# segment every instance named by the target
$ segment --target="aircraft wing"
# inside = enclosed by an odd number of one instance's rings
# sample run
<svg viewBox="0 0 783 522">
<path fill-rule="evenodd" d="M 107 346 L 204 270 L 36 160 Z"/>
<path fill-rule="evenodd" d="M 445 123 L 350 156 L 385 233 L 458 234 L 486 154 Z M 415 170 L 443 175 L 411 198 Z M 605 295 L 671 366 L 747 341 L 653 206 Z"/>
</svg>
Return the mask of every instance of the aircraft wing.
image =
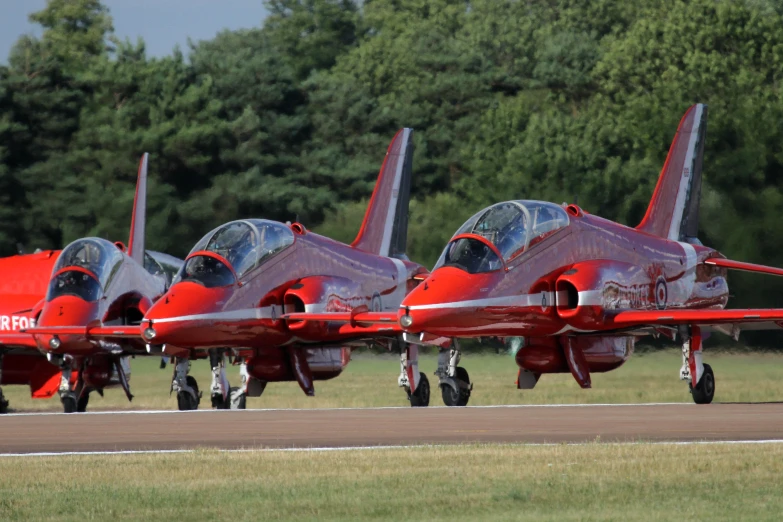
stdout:
<svg viewBox="0 0 783 522">
<path fill-rule="evenodd" d="M 773 275 L 783 276 L 783 269 L 769 266 L 737 261 L 721 258 L 710 258 L 704 261 L 704 264 L 736 270 Z"/>
<path fill-rule="evenodd" d="M 696 310 L 690 309 L 688 310 L 671 310 L 649 311 L 630 310 L 619 312 L 607 318 L 607 323 L 623 328 L 635 326 L 658 325 L 702 325 L 706 326 L 734 324 L 739 326 L 754 323 L 749 329 L 772 329 L 783 328 L 783 309 L 712 309 Z"/>
<path fill-rule="evenodd" d="M 24 334 L 41 335 L 82 335 L 90 337 L 103 338 L 133 338 L 140 337 L 140 325 L 118 325 L 116 326 L 54 326 L 34 327 L 23 330 Z"/>
<path fill-rule="evenodd" d="M 37 344 L 33 337 L 26 333 L 19 333 L 16 332 L 12 333 L 6 333 L 0 334 L 0 345 L 14 346 L 37 349 Z"/>
</svg>

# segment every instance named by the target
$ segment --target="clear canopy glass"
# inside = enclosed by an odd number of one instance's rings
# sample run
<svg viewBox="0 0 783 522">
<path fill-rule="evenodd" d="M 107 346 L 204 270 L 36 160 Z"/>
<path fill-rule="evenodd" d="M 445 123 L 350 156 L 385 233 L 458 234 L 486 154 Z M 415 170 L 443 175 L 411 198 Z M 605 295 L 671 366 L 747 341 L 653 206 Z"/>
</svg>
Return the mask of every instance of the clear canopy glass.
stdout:
<svg viewBox="0 0 783 522">
<path fill-rule="evenodd" d="M 569 224 L 568 215 L 562 207 L 552 203 L 526 200 L 515 200 L 496 204 L 482 210 L 470 218 L 456 233 L 453 237 L 463 234 L 475 234 L 481 236 L 497 248 L 505 261 L 509 261 L 549 235 Z M 462 256 L 467 255 L 468 241 L 456 240 L 449 244 L 436 265 L 438 267 L 460 258 L 464 261 L 468 260 Z M 499 262 L 489 261 L 479 262 L 481 241 L 473 239 L 472 253 L 473 260 L 469 265 L 485 271 L 499 268 Z M 492 250 L 484 245 L 487 250 Z"/>
<path fill-rule="evenodd" d="M 76 295 L 90 301 L 97 299 L 112 279 L 121 265 L 123 256 L 119 249 L 113 243 L 100 238 L 87 238 L 78 240 L 70 244 L 63 250 L 54 266 L 53 277 L 47 296 L 49 300 L 60 295 Z M 67 271 L 68 267 L 77 267 L 88 271 L 90 275 L 79 270 Z"/>
<path fill-rule="evenodd" d="M 231 266 L 238 277 L 242 277 L 251 270 L 260 265 L 263 261 L 290 246 L 294 241 L 294 234 L 287 226 L 276 222 L 258 219 L 251 219 L 231 222 L 215 229 L 202 238 L 191 251 L 191 254 L 200 251 L 214 252 L 224 258 Z"/>
</svg>

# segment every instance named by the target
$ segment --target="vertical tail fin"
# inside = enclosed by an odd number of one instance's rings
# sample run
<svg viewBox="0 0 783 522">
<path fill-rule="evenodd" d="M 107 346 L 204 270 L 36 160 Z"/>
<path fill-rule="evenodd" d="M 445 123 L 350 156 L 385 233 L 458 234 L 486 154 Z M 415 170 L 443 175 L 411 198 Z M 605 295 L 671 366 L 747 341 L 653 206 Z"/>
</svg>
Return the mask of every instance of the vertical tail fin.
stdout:
<svg viewBox="0 0 783 522">
<path fill-rule="evenodd" d="M 128 245 L 128 255 L 133 259 L 143 266 L 144 265 L 145 245 L 146 213 L 147 180 L 148 158 L 148 153 L 144 153 L 142 157 L 139 165 L 137 182 Z"/>
<path fill-rule="evenodd" d="M 645 216 L 637 228 L 645 232 L 677 241 L 696 237 L 698 230 L 698 217 L 701 185 L 702 165 L 707 119 L 707 105 L 697 103 L 689 108 L 681 120 L 670 149 Z"/>
<path fill-rule="evenodd" d="M 405 128 L 397 132 L 388 149 L 360 230 L 352 245 L 353 247 L 387 257 L 404 257 L 407 242 L 408 212 L 412 166 L 413 145 L 412 140 L 413 129 Z"/>
</svg>

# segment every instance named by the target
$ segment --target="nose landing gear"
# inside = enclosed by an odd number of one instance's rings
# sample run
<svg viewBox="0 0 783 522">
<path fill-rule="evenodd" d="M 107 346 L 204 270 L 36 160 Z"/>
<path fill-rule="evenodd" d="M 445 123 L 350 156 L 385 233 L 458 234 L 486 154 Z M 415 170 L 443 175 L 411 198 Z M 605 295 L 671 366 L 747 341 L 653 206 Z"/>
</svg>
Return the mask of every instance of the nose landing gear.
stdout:
<svg viewBox="0 0 783 522">
<path fill-rule="evenodd" d="M 202 394 L 199 391 L 196 379 L 188 374 L 190 369 L 190 361 L 186 358 L 177 358 L 174 372 L 174 376 L 171 387 L 171 391 L 177 393 L 177 400 L 179 411 L 196 410 L 198 408 Z"/>
<path fill-rule="evenodd" d="M 470 380 L 468 372 L 465 368 L 458 366 L 461 356 L 460 349 L 455 338 L 450 349 L 441 348 L 439 351 L 438 366 L 436 374 L 439 378 L 439 384 L 444 403 L 448 406 L 467 406 L 473 388 L 473 384 Z"/>
<path fill-rule="evenodd" d="M 410 344 L 400 341 L 402 347 L 400 351 L 400 367 L 401 371 L 398 381 L 398 385 L 405 389 L 409 402 L 412 407 L 425 407 L 429 405 L 430 397 L 430 385 L 427 376 L 419 371 L 418 364 L 418 346 Z"/>
</svg>

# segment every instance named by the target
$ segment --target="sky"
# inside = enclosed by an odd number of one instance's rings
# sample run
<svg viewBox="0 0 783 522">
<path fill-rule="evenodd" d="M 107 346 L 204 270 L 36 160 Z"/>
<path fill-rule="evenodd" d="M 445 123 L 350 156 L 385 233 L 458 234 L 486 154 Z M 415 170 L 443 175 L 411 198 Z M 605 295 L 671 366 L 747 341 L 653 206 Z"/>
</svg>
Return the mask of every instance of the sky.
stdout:
<svg viewBox="0 0 783 522">
<path fill-rule="evenodd" d="M 169 54 L 177 43 L 186 54 L 188 36 L 195 41 L 210 39 L 223 29 L 233 29 L 259 27 L 266 13 L 261 0 L 101 0 L 108 7 L 113 18 L 116 35 L 121 39 L 130 38 L 133 43 L 141 36 L 145 42 L 148 56 L 163 56 Z M 28 22 L 27 14 L 42 9 L 46 4 L 46 0 L 0 0 L 0 63 L 6 63 L 11 48 L 21 34 L 41 35 L 41 27 Z"/>
</svg>

